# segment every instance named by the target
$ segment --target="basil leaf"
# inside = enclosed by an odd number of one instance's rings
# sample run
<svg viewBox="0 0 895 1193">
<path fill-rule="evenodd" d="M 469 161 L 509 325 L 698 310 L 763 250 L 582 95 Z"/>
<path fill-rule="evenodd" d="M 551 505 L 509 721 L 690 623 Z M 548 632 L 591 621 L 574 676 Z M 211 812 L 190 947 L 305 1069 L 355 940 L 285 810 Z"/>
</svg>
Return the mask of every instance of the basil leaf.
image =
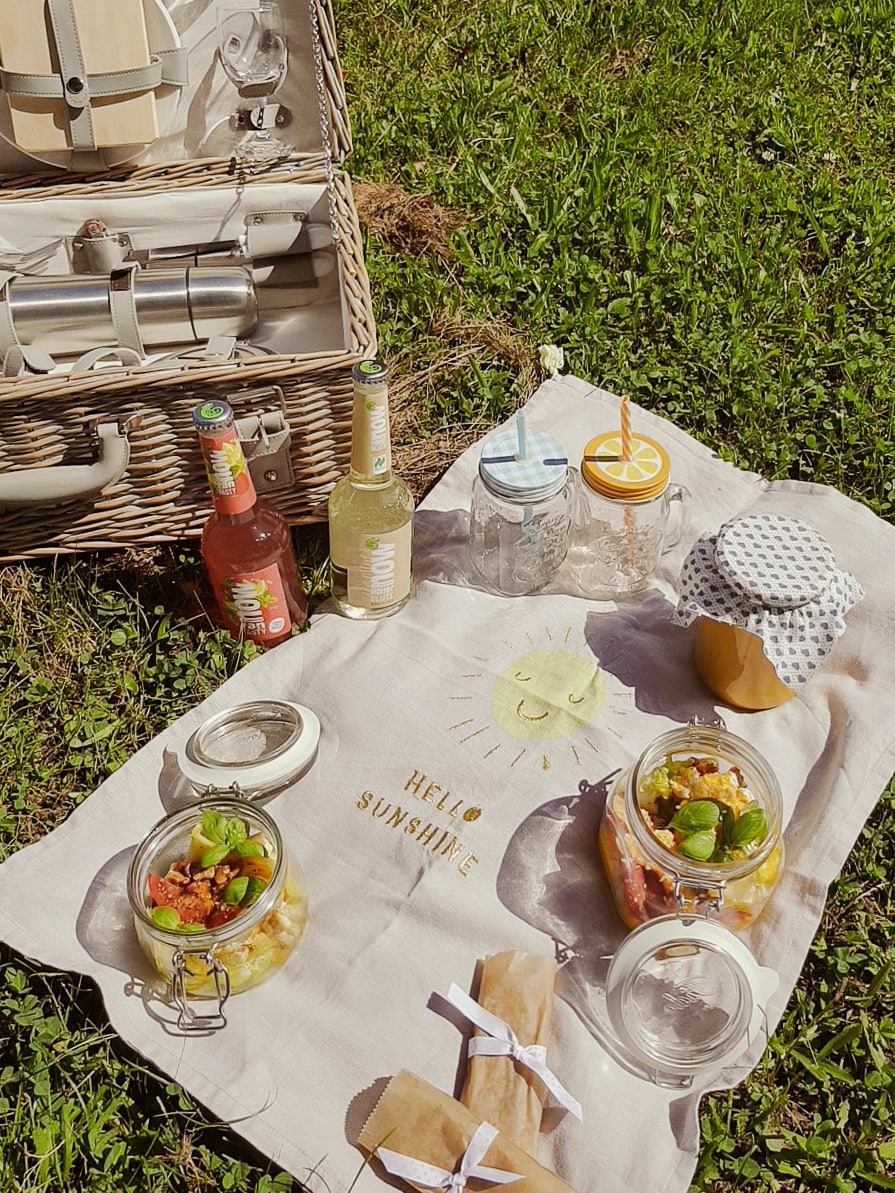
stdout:
<svg viewBox="0 0 895 1193">
<path fill-rule="evenodd" d="M 257 877 L 250 877 L 248 881 L 246 892 L 241 902 L 243 906 L 250 906 L 255 903 L 258 898 L 267 885 L 265 881 Z"/>
<path fill-rule="evenodd" d="M 224 889 L 221 897 L 223 902 L 229 905 L 234 906 L 240 905 L 246 895 L 249 883 L 249 879 L 246 875 L 230 881 Z"/>
<path fill-rule="evenodd" d="M 685 836 L 696 833 L 714 829 L 718 822 L 720 815 L 719 807 L 714 801 L 703 799 L 697 799 L 686 803 L 680 806 L 670 822 L 668 827 L 679 832 Z"/>
<path fill-rule="evenodd" d="M 264 849 L 259 843 L 248 840 L 244 840 L 236 843 L 234 847 L 234 852 L 241 857 L 264 857 Z"/>
<path fill-rule="evenodd" d="M 705 861 L 710 859 L 716 847 L 716 839 L 713 831 L 700 831 L 693 833 L 682 840 L 677 847 L 677 853 L 694 860 Z"/>
<path fill-rule="evenodd" d="M 212 847 L 204 851 L 200 859 L 200 865 L 204 869 L 214 866 L 221 862 L 230 852 L 230 845 L 223 843 Z"/>
<path fill-rule="evenodd" d="M 766 834 L 767 828 L 765 813 L 762 808 L 755 806 L 747 809 L 738 817 L 730 833 L 730 843 L 733 848 L 743 848 L 757 841 L 763 840 Z"/>
<path fill-rule="evenodd" d="M 246 840 L 248 836 L 248 829 L 244 821 L 238 818 L 232 818 L 226 822 L 224 829 L 224 838 L 231 846 L 235 846 L 238 842 Z"/>
<path fill-rule="evenodd" d="M 177 931 L 181 926 L 180 917 L 175 909 L 167 906 L 157 906 L 152 908 L 150 914 L 153 921 L 159 928 L 169 931 Z"/>
<path fill-rule="evenodd" d="M 720 836 L 722 845 L 726 846 L 730 846 L 730 835 L 736 820 L 735 812 L 727 805 L 721 805 L 721 831 Z"/>
<path fill-rule="evenodd" d="M 223 843 L 225 839 L 224 835 L 226 822 L 221 814 L 211 809 L 207 809 L 202 812 L 201 823 L 203 836 L 216 843 Z"/>
</svg>

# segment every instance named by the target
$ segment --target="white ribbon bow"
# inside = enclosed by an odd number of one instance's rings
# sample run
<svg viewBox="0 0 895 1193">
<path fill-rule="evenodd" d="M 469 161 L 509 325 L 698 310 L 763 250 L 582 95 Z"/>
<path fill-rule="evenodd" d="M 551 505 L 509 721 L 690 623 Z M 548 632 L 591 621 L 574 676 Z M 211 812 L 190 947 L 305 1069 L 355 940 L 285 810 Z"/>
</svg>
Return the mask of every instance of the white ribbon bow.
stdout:
<svg viewBox="0 0 895 1193">
<path fill-rule="evenodd" d="M 498 1133 L 497 1129 L 488 1122 L 481 1122 L 469 1143 L 456 1171 L 451 1172 L 380 1146 L 375 1152 L 389 1173 L 411 1182 L 435 1189 L 449 1190 L 453 1193 L 464 1189 L 469 1179 L 473 1178 L 492 1184 L 507 1184 L 523 1179 L 521 1175 L 484 1166 L 479 1163 Z"/>
<path fill-rule="evenodd" d="M 486 1035 L 472 1037 L 469 1042 L 468 1055 L 508 1056 L 538 1076 L 556 1101 L 577 1118 L 582 1120 L 582 1109 L 580 1104 L 562 1085 L 546 1064 L 547 1051 L 543 1045 L 521 1045 L 512 1029 L 498 1017 L 487 1010 L 452 983 L 448 993 L 448 999 L 460 1012 Z"/>
</svg>

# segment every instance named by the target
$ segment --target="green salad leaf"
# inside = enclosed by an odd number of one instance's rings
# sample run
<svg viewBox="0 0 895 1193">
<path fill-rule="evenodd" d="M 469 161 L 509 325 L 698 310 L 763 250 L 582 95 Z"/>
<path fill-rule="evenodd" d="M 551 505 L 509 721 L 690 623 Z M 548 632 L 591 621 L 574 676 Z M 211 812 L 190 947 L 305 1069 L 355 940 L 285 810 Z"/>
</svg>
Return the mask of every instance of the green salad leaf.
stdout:
<svg viewBox="0 0 895 1193">
<path fill-rule="evenodd" d="M 203 835 L 214 844 L 203 852 L 200 859 L 201 865 L 207 867 L 219 864 L 230 853 L 234 853 L 241 857 L 252 857 L 265 856 L 265 849 L 257 842 L 249 840 L 249 825 L 242 819 L 237 817 L 226 819 L 219 813 L 210 809 L 205 809 L 202 814 L 201 824 Z"/>
<path fill-rule="evenodd" d="M 244 858 L 253 857 L 263 857 L 267 853 L 260 843 L 249 840 L 245 840 L 237 843 L 234 848 L 234 852 L 239 856 Z"/>
<path fill-rule="evenodd" d="M 255 903 L 258 898 L 267 885 L 266 881 L 257 877 L 249 877 L 246 892 L 241 902 L 243 906 L 250 906 Z"/>
<path fill-rule="evenodd" d="M 242 876 L 230 881 L 224 889 L 221 895 L 222 902 L 231 906 L 238 906 L 242 903 L 247 892 L 249 881 L 248 876 Z"/>
<path fill-rule="evenodd" d="M 208 868 L 219 864 L 228 854 L 231 850 L 229 844 L 224 843 L 213 846 L 203 852 L 200 858 L 200 863 L 203 868 Z"/>
<path fill-rule="evenodd" d="M 175 909 L 165 906 L 154 906 L 150 913 L 153 922 L 159 927 L 168 931 L 174 931 L 179 929 L 181 925 L 180 917 Z"/>
<path fill-rule="evenodd" d="M 160 928 L 166 931 L 174 931 L 184 934 L 194 934 L 204 932 L 205 928 L 202 924 L 182 922 L 176 909 L 166 906 L 156 906 L 151 909 L 150 915 L 154 923 Z"/>
</svg>

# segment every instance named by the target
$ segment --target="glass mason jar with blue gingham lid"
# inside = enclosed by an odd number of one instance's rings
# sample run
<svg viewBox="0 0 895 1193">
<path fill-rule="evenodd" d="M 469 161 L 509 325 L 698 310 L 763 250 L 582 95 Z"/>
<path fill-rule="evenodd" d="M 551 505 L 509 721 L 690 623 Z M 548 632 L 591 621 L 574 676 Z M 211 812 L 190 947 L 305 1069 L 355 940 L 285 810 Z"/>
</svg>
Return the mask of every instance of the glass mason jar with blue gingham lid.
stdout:
<svg viewBox="0 0 895 1193">
<path fill-rule="evenodd" d="M 478 472 L 473 484 L 470 514 L 469 553 L 474 570 L 490 591 L 505 595 L 526 595 L 545 587 L 557 573 L 569 549 L 573 509 L 574 487 L 566 453 L 552 436 L 526 428 L 524 412 L 519 411 L 514 428 L 502 428 L 487 437 L 482 446 Z"/>
</svg>

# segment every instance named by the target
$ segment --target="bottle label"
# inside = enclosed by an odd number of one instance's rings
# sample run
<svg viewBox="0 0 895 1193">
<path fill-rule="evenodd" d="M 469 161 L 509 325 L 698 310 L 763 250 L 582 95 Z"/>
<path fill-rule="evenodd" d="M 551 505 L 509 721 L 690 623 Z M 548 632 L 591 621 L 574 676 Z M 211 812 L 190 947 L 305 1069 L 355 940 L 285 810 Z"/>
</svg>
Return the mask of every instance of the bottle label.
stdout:
<svg viewBox="0 0 895 1193">
<path fill-rule="evenodd" d="M 215 508 L 218 513 L 229 515 L 239 514 L 251 508 L 256 502 L 256 493 L 235 427 L 231 426 L 219 430 L 201 433 L 199 437 Z"/>
<path fill-rule="evenodd" d="M 233 629 L 246 639 L 263 643 L 271 639 L 281 637 L 291 624 L 284 583 L 276 564 L 258 570 L 222 577 L 216 583 L 217 595 L 223 614 Z"/>
<path fill-rule="evenodd" d="M 346 544 L 347 598 L 349 604 L 362 608 L 373 609 L 386 608 L 408 597 L 411 587 L 411 554 L 412 524 L 410 520 L 403 527 L 391 532 L 380 534 L 351 534 Z"/>
<path fill-rule="evenodd" d="M 385 385 L 375 387 L 365 386 L 355 392 L 352 437 L 351 466 L 352 471 L 366 477 L 375 477 L 387 475 L 391 469 L 390 423 L 389 418 L 388 390 Z"/>
</svg>

